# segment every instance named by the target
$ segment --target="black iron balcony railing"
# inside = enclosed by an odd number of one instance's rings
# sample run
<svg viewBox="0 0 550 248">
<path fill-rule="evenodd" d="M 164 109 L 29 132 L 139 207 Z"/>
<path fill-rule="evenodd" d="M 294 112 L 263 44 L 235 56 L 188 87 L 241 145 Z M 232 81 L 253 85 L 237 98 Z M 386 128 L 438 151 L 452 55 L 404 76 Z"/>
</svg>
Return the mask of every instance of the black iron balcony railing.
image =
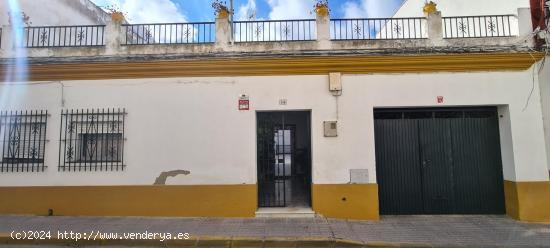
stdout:
<svg viewBox="0 0 550 248">
<path fill-rule="evenodd" d="M 235 42 L 268 42 L 291 41 L 309 41 L 316 40 L 317 34 L 316 25 L 316 21 L 312 19 L 303 19 L 301 20 L 277 20 L 255 21 L 237 21 L 233 23 L 234 38 Z"/>
<path fill-rule="evenodd" d="M 466 16 L 444 17 L 443 20 L 443 31 L 444 38 L 471 38 L 494 37 L 509 37 L 517 35 L 518 23 L 517 18 L 512 15 L 491 15 L 489 16 Z"/>
<path fill-rule="evenodd" d="M 332 19 L 330 22 L 330 36 L 332 40 L 383 40 L 406 39 L 423 39 L 427 38 L 427 22 L 426 18 L 358 18 L 356 19 Z"/>
<path fill-rule="evenodd" d="M 22 47 L 33 48 L 86 47 L 106 46 L 107 38 L 120 40 L 119 44 L 109 42 L 109 46 L 120 45 L 125 46 L 135 45 L 212 44 L 217 42 L 224 43 L 232 37 L 235 43 L 271 42 L 315 41 L 329 37 L 332 41 L 351 40 L 408 40 L 438 38 L 442 36 L 446 39 L 463 38 L 477 38 L 510 37 L 519 35 L 519 21 L 517 16 L 511 15 L 488 15 L 486 16 L 456 16 L 431 19 L 422 17 L 396 18 L 371 18 L 333 19 L 326 23 L 318 23 L 313 19 L 280 20 L 238 21 L 232 23 L 232 33 L 221 32 L 225 37 L 216 37 L 216 29 L 225 30 L 231 27 L 216 27 L 216 22 L 170 23 L 142 24 L 122 24 L 122 30 L 118 34 L 118 28 L 109 29 L 110 33 L 106 33 L 106 25 L 54 26 L 47 26 L 25 27 L 23 31 L 24 41 L 19 41 L 2 36 L 11 35 L 18 32 L 0 29 L 0 42 L 15 41 Z M 433 29 L 429 32 L 436 37 L 428 37 L 428 25 Z M 7 44 L 0 44 L 4 51 Z M 217 24 L 227 25 L 225 21 Z"/>
<path fill-rule="evenodd" d="M 196 22 L 194 23 L 170 23 L 148 24 L 127 24 L 123 25 L 124 34 L 126 34 L 122 43 L 124 45 L 147 45 L 170 44 L 190 44 L 213 43 L 215 42 L 215 22 Z"/>
<path fill-rule="evenodd" d="M 22 46 L 29 48 L 67 47 L 80 47 L 105 46 L 105 25 L 83 25 L 81 26 L 48 26 L 26 27 L 24 29 L 24 38 Z"/>
</svg>

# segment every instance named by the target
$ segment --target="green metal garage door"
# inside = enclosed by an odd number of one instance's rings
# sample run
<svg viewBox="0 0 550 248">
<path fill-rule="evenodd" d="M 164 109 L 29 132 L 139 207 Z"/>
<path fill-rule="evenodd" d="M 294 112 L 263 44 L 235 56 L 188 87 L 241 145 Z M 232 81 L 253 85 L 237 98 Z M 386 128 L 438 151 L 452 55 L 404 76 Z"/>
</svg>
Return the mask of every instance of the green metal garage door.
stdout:
<svg viewBox="0 0 550 248">
<path fill-rule="evenodd" d="M 505 214 L 502 168 L 499 137 L 498 116 L 496 108 L 457 108 L 431 109 L 375 109 L 376 168 L 379 187 L 380 214 Z"/>
</svg>

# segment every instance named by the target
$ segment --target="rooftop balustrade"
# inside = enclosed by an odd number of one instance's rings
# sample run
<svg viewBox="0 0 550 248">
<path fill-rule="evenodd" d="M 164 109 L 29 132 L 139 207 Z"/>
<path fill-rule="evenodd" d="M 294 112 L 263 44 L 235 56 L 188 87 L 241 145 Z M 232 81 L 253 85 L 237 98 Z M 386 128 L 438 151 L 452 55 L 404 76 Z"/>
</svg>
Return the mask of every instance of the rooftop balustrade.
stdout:
<svg viewBox="0 0 550 248">
<path fill-rule="evenodd" d="M 122 27 L 125 35 L 121 45 L 148 45 L 171 44 L 192 44 L 215 43 L 215 22 L 196 22 L 194 23 L 166 23 L 144 24 L 123 24 Z"/>
<path fill-rule="evenodd" d="M 304 19 L 306 20 L 276 20 L 254 21 L 239 21 L 233 22 L 233 36 L 235 42 L 275 42 L 298 41 L 311 41 L 316 40 L 316 20 Z"/>
<path fill-rule="evenodd" d="M 532 33 L 532 28 L 526 20 L 530 20 L 529 9 L 518 9 L 519 15 L 462 16 L 442 17 L 440 12 L 431 13 L 425 17 L 397 18 L 376 18 L 332 19 L 328 16 L 319 16 L 315 19 L 287 20 L 236 21 L 231 23 L 228 18 L 218 18 L 215 22 L 124 24 L 113 21 L 103 25 L 59 26 L 30 26 L 23 29 L 23 40 L 14 42 L 14 30 L 9 26 L 0 27 L 0 58 L 10 58 L 16 56 L 14 51 L 17 46 L 29 49 L 28 57 L 38 57 L 107 56 L 148 54 L 208 54 L 228 52 L 238 52 L 310 51 L 353 49 L 416 48 L 500 46 L 517 46 L 523 42 L 524 47 L 530 47 L 534 44 L 524 37 Z"/>
<path fill-rule="evenodd" d="M 518 35 L 518 19 L 512 15 L 492 15 L 488 16 L 466 16 L 444 17 L 443 20 L 443 28 L 444 38 L 452 39 L 453 38 L 475 38 L 498 37 L 510 37 Z"/>
<path fill-rule="evenodd" d="M 32 48 L 70 47 L 104 46 L 105 25 L 85 25 L 81 26 L 39 26 L 25 27 L 23 33 L 24 37 L 21 47 Z"/>
<path fill-rule="evenodd" d="M 360 19 L 332 19 L 330 22 L 330 26 L 331 40 L 388 40 L 411 39 L 422 39 L 427 38 L 427 18 L 362 18 Z"/>
</svg>

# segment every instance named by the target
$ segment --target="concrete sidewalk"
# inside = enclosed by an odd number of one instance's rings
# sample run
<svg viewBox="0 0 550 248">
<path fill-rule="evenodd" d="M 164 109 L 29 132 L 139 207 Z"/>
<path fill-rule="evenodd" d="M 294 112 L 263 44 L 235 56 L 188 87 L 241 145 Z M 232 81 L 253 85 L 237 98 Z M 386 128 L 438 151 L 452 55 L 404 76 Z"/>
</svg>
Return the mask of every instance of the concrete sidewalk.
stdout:
<svg viewBox="0 0 550 248">
<path fill-rule="evenodd" d="M 295 219 L 291 218 L 269 219 L 254 218 L 246 219 L 184 218 L 151 218 L 65 217 L 0 216 L 0 231 L 1 235 L 0 244 L 9 245 L 20 244 L 29 245 L 36 244 L 92 246 L 98 245 L 147 246 L 235 247 L 300 247 L 304 246 L 315 247 L 382 247 L 387 246 L 452 247 L 550 247 L 550 225 L 524 223 L 516 221 L 504 216 L 385 216 L 378 222 L 336 220 L 323 218 Z M 78 242 L 56 239 L 59 230 L 89 235 L 93 233 L 138 233 L 170 233 L 175 236 L 179 233 L 190 233 L 190 240 L 168 241 L 121 240 L 110 242 L 103 240 L 94 242 L 82 240 Z M 37 241 L 15 242 L 9 235 L 14 231 L 51 231 L 53 237 L 49 242 Z"/>
</svg>

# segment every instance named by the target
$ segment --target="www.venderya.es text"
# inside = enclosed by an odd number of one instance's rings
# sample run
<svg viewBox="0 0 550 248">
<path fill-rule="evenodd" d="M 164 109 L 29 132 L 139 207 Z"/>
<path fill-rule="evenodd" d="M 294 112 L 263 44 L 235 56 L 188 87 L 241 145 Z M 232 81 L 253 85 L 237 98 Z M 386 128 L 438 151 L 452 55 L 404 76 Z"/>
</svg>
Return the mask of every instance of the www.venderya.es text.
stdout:
<svg viewBox="0 0 550 248">
<path fill-rule="evenodd" d="M 13 240 L 51 240 L 51 239 L 79 241 L 80 240 L 157 240 L 161 242 L 168 240 L 185 240 L 190 239 L 191 235 L 188 233 L 174 233 L 152 232 L 147 231 L 143 232 L 108 232 L 94 231 L 86 232 L 64 231 L 12 231 L 10 235 Z"/>
</svg>

